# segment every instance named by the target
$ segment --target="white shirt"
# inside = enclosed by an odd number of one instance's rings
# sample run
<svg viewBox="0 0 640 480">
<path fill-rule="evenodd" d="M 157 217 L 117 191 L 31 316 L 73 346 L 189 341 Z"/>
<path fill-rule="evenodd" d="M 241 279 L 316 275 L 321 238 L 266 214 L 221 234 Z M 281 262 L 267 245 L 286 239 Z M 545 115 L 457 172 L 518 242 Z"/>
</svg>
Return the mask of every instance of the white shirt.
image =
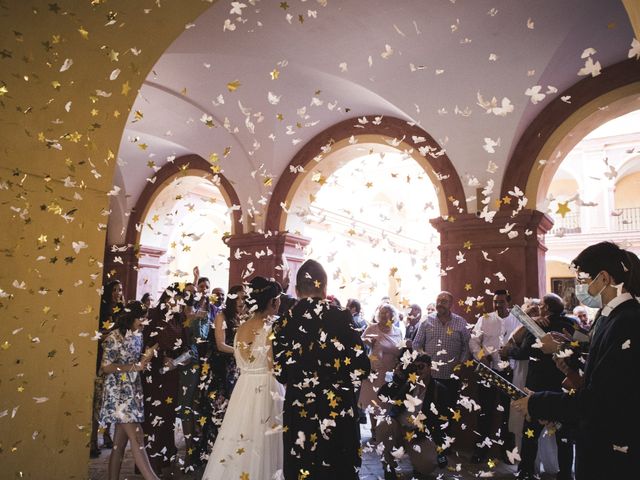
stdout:
<svg viewBox="0 0 640 480">
<path fill-rule="evenodd" d="M 491 367 L 498 370 L 502 370 L 499 365 L 501 361 L 498 351 L 507 341 L 512 332 L 519 324 L 518 320 L 510 313 L 507 317 L 502 318 L 495 312 L 491 312 L 480 317 L 474 326 L 469 343 L 469 347 L 474 357 L 479 360 L 481 357 L 480 352 L 482 349 L 482 359 L 486 356 L 491 357 Z"/>
<path fill-rule="evenodd" d="M 607 316 L 619 305 L 624 302 L 633 298 L 633 297 L 628 291 L 617 296 L 608 303 L 602 310 L 601 315 L 603 316 Z"/>
</svg>

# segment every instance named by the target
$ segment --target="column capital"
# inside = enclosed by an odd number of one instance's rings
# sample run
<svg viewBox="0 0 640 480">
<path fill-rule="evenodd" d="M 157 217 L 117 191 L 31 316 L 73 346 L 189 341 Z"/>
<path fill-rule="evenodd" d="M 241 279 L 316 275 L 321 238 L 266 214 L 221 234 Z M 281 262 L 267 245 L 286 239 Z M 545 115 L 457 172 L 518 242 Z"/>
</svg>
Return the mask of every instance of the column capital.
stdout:
<svg viewBox="0 0 640 480">
<path fill-rule="evenodd" d="M 286 257 L 290 271 L 290 277 L 295 277 L 298 268 L 304 260 L 304 254 L 303 249 L 310 243 L 311 239 L 307 237 L 286 232 L 277 231 L 273 232 L 261 233 L 254 232 L 230 235 L 224 238 L 224 242 L 230 247 L 230 260 L 229 277 L 230 285 L 239 284 L 257 275 L 274 278 L 286 286 L 288 282 L 283 276 L 282 268 L 275 268 L 283 264 L 282 258 Z"/>
<path fill-rule="evenodd" d="M 458 215 L 451 221 L 441 218 L 432 219 L 431 223 L 441 235 L 440 251 L 441 255 L 442 288 L 452 293 L 455 298 L 455 310 L 472 321 L 474 317 L 484 312 L 492 310 L 491 297 L 486 293 L 499 289 L 509 289 L 514 303 L 521 303 L 525 297 L 538 297 L 545 292 L 546 284 L 545 251 L 544 236 L 551 228 L 554 221 L 543 212 L 526 209 L 512 217 L 510 212 L 504 211 L 497 212 L 491 224 L 471 214 Z M 507 234 L 498 231 L 508 223 L 516 223 L 512 230 L 518 235 L 510 239 Z"/>
</svg>

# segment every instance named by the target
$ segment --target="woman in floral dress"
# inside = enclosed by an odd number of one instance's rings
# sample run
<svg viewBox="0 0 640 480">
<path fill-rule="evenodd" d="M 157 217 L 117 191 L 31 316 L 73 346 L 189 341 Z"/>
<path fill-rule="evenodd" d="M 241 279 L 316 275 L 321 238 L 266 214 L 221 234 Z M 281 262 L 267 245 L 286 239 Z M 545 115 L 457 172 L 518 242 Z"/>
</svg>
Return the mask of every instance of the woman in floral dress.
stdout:
<svg viewBox="0 0 640 480">
<path fill-rule="evenodd" d="M 100 456 L 100 449 L 98 445 L 98 430 L 99 416 L 103 395 L 103 377 L 100 373 L 100 365 L 102 358 L 102 343 L 107 334 L 111 331 L 117 317 L 124 307 L 122 289 L 122 283 L 118 280 L 113 280 L 104 285 L 101 298 L 98 329 L 103 338 L 97 342 L 98 350 L 96 360 L 96 376 L 94 382 L 94 389 L 92 423 L 92 429 L 90 443 L 90 458 L 96 458 Z M 113 447 L 113 442 L 110 435 L 111 425 L 109 424 L 102 425 L 103 447 L 109 449 Z"/>
<path fill-rule="evenodd" d="M 142 354 L 143 339 L 141 332 L 146 311 L 140 302 L 135 301 L 129 303 L 118 316 L 117 327 L 107 335 L 103 342 L 103 352 L 100 370 L 104 378 L 104 383 L 100 419 L 101 425 L 115 424 L 114 445 L 109 459 L 108 478 L 112 480 L 118 479 L 126 445 L 129 441 L 136 465 L 145 479 L 157 480 L 158 478 L 152 469 L 144 445 L 143 431 L 141 424 L 144 419 L 143 398 L 140 371 L 144 370 L 153 354 L 154 347 Z"/>
</svg>

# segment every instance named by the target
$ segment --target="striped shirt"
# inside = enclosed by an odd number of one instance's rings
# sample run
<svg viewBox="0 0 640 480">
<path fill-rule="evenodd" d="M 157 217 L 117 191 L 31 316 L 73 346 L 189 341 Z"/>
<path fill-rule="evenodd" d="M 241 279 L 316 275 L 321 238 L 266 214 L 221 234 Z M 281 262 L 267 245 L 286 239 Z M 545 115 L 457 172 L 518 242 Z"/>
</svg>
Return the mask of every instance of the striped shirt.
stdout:
<svg viewBox="0 0 640 480">
<path fill-rule="evenodd" d="M 430 355 L 432 359 L 432 376 L 437 379 L 449 379 L 455 366 L 469 359 L 469 346 L 470 332 L 466 320 L 458 315 L 451 313 L 451 318 L 444 324 L 437 318 L 436 314 L 429 315 L 426 319 L 421 322 L 413 342 L 413 348 Z"/>
</svg>

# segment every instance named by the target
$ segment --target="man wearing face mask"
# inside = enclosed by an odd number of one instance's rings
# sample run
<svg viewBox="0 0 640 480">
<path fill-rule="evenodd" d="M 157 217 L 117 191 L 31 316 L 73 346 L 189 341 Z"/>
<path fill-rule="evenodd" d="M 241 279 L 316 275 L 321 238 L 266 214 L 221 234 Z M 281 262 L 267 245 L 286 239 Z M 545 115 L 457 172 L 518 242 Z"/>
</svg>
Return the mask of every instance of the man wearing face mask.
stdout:
<svg viewBox="0 0 640 480">
<path fill-rule="evenodd" d="M 584 249 L 573 262 L 578 278 L 576 296 L 586 306 L 600 309 L 591 331 L 591 341 L 583 379 L 583 387 L 573 394 L 557 392 L 538 392 L 513 402 L 513 407 L 528 415 L 547 420 L 578 423 L 576 443 L 576 479 L 633 478 L 640 470 L 640 456 L 637 427 L 640 423 L 638 377 L 638 346 L 640 342 L 640 306 L 635 297 L 640 296 L 640 259 L 633 253 L 625 250 L 610 242 L 602 242 Z M 565 347 L 549 334 L 542 338 L 543 351 L 557 352 Z"/>
</svg>

